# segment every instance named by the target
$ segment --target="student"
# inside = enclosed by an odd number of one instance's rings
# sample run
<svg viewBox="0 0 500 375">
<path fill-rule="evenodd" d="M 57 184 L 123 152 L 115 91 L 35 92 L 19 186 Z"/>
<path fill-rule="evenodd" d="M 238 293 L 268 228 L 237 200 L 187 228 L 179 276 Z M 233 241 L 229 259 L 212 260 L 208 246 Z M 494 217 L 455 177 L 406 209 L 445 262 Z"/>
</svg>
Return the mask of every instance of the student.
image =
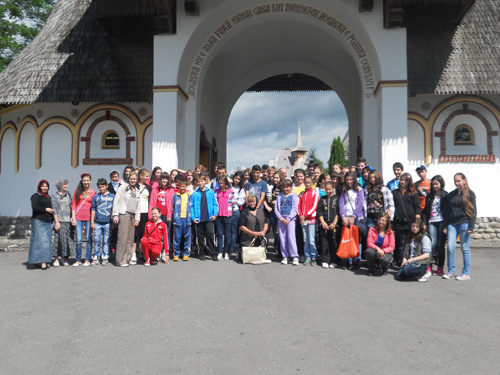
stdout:
<svg viewBox="0 0 500 375">
<path fill-rule="evenodd" d="M 370 166 L 365 166 L 362 171 L 362 174 L 361 179 L 358 179 L 359 184 L 361 187 L 361 188 L 365 189 L 367 185 L 370 172 L 374 169 Z"/>
<path fill-rule="evenodd" d="M 393 164 L 393 170 L 395 177 L 395 178 L 391 180 L 387 183 L 387 187 L 392 191 L 393 191 L 399 187 L 399 182 L 404 169 L 403 165 L 399 162 L 397 162 Z"/>
<path fill-rule="evenodd" d="M 123 184 L 119 187 L 113 203 L 113 222 L 118 225 L 118 235 L 115 258 L 116 265 L 122 267 L 128 267 L 132 257 L 133 251 L 135 228 L 139 223 L 140 217 L 137 207 L 138 206 L 139 194 L 137 188 L 137 172 L 134 171 L 129 174 L 128 183 Z"/>
<path fill-rule="evenodd" d="M 90 188 L 91 180 L 91 175 L 87 173 L 83 173 L 81 176 L 81 180 L 73 195 L 72 210 L 72 225 L 76 227 L 76 262 L 72 265 L 76 267 L 81 264 L 83 234 L 85 230 L 87 244 L 84 267 L 90 266 L 92 247 L 92 232 L 90 227 L 92 198 L 97 192 Z"/>
<path fill-rule="evenodd" d="M 354 225 L 358 226 L 360 239 L 359 245 L 360 253 L 358 257 L 350 260 L 350 264 L 352 261 L 352 269 L 360 269 L 362 246 L 362 240 L 366 238 L 367 230 L 365 222 L 364 207 L 364 192 L 358 184 L 355 173 L 351 172 L 347 172 L 344 178 L 345 182 L 344 189 L 341 194 L 339 204 L 339 212 L 342 219 L 342 226 L 347 227 Z"/>
<path fill-rule="evenodd" d="M 148 220 L 149 213 L 152 207 L 151 200 L 150 201 L 151 196 L 152 188 L 148 183 L 148 181 L 150 174 L 149 169 L 143 168 L 139 170 L 138 192 L 139 196 L 138 206 L 137 209 L 140 216 L 139 224 L 135 230 L 134 244 L 134 248 L 130 264 L 133 265 L 137 263 L 137 247 L 140 246 L 140 242 L 144 234 L 144 229 L 146 224 Z"/>
<path fill-rule="evenodd" d="M 422 165 L 418 167 L 417 166 L 416 171 L 420 179 L 420 180 L 415 183 L 418 195 L 420 206 L 421 211 L 424 211 L 425 207 L 426 196 L 430 193 L 431 187 L 430 181 L 427 177 L 427 171 L 426 166 Z"/>
<path fill-rule="evenodd" d="M 162 251 L 164 247 L 165 259 L 165 263 L 169 264 L 169 255 L 168 240 L 167 227 L 166 223 L 161 220 L 161 210 L 157 207 L 153 207 L 151 210 L 151 219 L 146 224 L 144 234 L 141 240 L 141 247 L 143 251 L 145 260 L 144 266 L 156 265 Z"/>
<path fill-rule="evenodd" d="M 330 177 L 329 174 L 325 173 L 322 173 L 318 178 L 318 180 L 316 186 L 317 189 L 320 197 L 324 196 L 326 195 L 325 186 L 326 182 L 330 181 Z"/>
<path fill-rule="evenodd" d="M 250 182 L 250 178 L 252 173 L 252 170 L 249 168 L 247 168 L 244 172 L 244 184 L 246 188 L 246 185 Z"/>
<path fill-rule="evenodd" d="M 392 254 L 395 248 L 395 235 L 391 228 L 390 219 L 389 215 L 385 212 L 381 212 L 376 221 L 376 225 L 370 228 L 367 237 L 367 249 L 365 254 L 368 267 L 367 276 L 373 276 L 375 267 L 375 263 L 379 263 L 382 268 L 382 275 L 388 275 L 388 268 L 392 259 Z"/>
<path fill-rule="evenodd" d="M 299 198 L 292 190 L 292 182 L 287 179 L 281 184 L 282 192 L 278 197 L 275 206 L 275 213 L 278 220 L 279 233 L 280 239 L 281 253 L 283 257 L 281 264 L 288 265 L 288 258 L 292 256 L 292 263 L 294 266 L 298 266 L 299 262 L 297 250 L 297 245 L 295 233 L 296 225 L 295 223 L 298 212 L 298 204 Z"/>
<path fill-rule="evenodd" d="M 282 182 L 286 179 L 283 173 L 280 171 L 273 174 L 273 179 L 271 197 L 271 203 L 273 210 L 271 217 L 271 227 L 273 232 L 274 244 L 274 248 L 277 255 L 281 254 L 279 237 L 278 230 L 278 220 L 275 213 L 275 206 L 277 198 L 281 192 L 281 186 Z"/>
<path fill-rule="evenodd" d="M 122 179 L 120 180 L 120 184 L 124 184 L 128 183 L 128 179 L 131 172 L 134 171 L 135 171 L 135 167 L 131 165 L 127 165 L 124 169 L 123 173 L 122 174 Z"/>
<path fill-rule="evenodd" d="M 256 196 L 258 201 L 257 202 L 257 209 L 263 209 L 263 205 L 266 195 L 268 191 L 268 187 L 267 182 L 261 179 L 261 167 L 258 165 L 254 165 L 252 168 L 252 179 L 245 186 L 246 197 L 251 194 Z"/>
<path fill-rule="evenodd" d="M 159 207 L 161 214 L 160 219 L 167 224 L 168 241 L 168 245 L 169 249 L 173 247 L 172 243 L 173 239 L 173 230 L 171 222 L 172 216 L 172 208 L 173 196 L 175 193 L 175 189 L 172 187 L 170 177 L 167 172 L 163 172 L 160 177 L 160 181 L 158 187 L 154 189 L 152 189 L 150 201 L 152 207 Z M 163 253 L 162 260 L 165 261 Z M 151 219 L 151 212 L 148 218 Z"/>
<path fill-rule="evenodd" d="M 215 193 L 219 209 L 218 215 L 216 221 L 217 237 L 218 255 L 218 259 L 222 259 L 229 260 L 230 258 L 229 249 L 231 241 L 231 219 L 234 197 L 234 191 L 230 188 L 227 176 L 223 176 L 218 179 L 219 190 L 218 188 Z"/>
<path fill-rule="evenodd" d="M 312 176 L 313 180 L 313 184 L 316 188 L 316 185 L 318 185 L 319 179 L 323 171 L 321 167 L 318 166 L 314 168 L 313 174 Z"/>
<path fill-rule="evenodd" d="M 310 160 L 308 163 L 307 168 L 307 175 L 313 177 L 314 172 L 315 168 L 319 166 L 318 162 L 314 160 Z"/>
<path fill-rule="evenodd" d="M 74 255 L 75 246 L 71 232 L 71 213 L 72 199 L 71 195 L 68 191 L 68 179 L 61 179 L 56 183 L 57 193 L 51 195 L 51 204 L 54 211 L 54 220 L 56 216 L 59 223 L 59 230 L 55 227 L 54 236 L 54 240 L 52 244 L 52 254 L 55 259 L 53 265 L 58 268 L 59 262 L 58 258 L 61 257 L 62 264 L 65 266 L 69 266 L 69 258 Z"/>
<path fill-rule="evenodd" d="M 342 166 L 339 164 L 334 164 L 332 168 L 332 170 L 334 173 L 341 174 L 342 172 Z"/>
<path fill-rule="evenodd" d="M 393 193 L 385 186 L 384 186 L 382 174 L 377 170 L 371 170 L 367 179 L 368 183 L 365 189 L 365 193 L 367 213 L 367 227 L 369 228 L 375 226 L 379 215 L 383 212 L 387 213 L 392 218 L 395 210 L 394 205 Z"/>
<path fill-rule="evenodd" d="M 445 248 L 446 236 L 444 232 L 444 219 L 446 216 L 446 201 L 448 194 L 448 192 L 444 190 L 445 184 L 444 179 L 439 175 L 435 175 L 431 181 L 431 192 L 426 197 L 425 207 L 423 212 L 424 220 L 426 227 L 431 239 L 432 245 L 432 252 L 438 266 L 437 270 L 433 273 L 434 275 L 443 276 L 444 274 Z M 432 273 L 432 265 L 430 265 L 430 270 Z"/>
<path fill-rule="evenodd" d="M 94 235 L 94 254 L 91 265 L 94 266 L 99 264 L 99 259 L 102 255 L 102 265 L 104 266 L 108 264 L 109 254 L 109 238 L 112 215 L 113 207 L 113 203 L 115 195 L 108 192 L 108 183 L 103 177 L 97 180 L 97 185 L 99 192 L 92 199 L 91 227 Z M 102 254 L 101 251 L 101 238 L 102 240 Z"/>
<path fill-rule="evenodd" d="M 365 158 L 361 157 L 358 157 L 356 161 L 356 169 L 355 167 L 356 172 L 356 176 L 358 183 L 358 185 L 362 187 L 363 189 L 363 169 L 367 166 L 367 162 Z"/>
<path fill-rule="evenodd" d="M 110 182 L 109 182 L 107 190 L 112 194 L 116 194 L 117 191 L 120 185 L 121 185 L 120 180 L 120 174 L 118 170 L 112 170 L 109 175 L 110 177 Z"/>
<path fill-rule="evenodd" d="M 321 242 L 320 250 L 321 254 L 322 266 L 324 268 L 336 268 L 340 260 L 336 254 L 337 248 L 337 243 L 336 236 L 339 213 L 339 202 L 340 196 L 336 193 L 335 184 L 331 182 L 326 182 L 324 186 L 326 194 L 320 198 L 318 205 L 317 214 L 320 223 L 319 230 L 319 234 Z"/>
<path fill-rule="evenodd" d="M 238 238 L 239 228 L 239 218 L 242 210 L 245 204 L 246 195 L 243 183 L 243 176 L 241 172 L 236 172 L 233 177 L 233 181 L 232 188 L 234 195 L 231 218 L 231 232 L 230 236 L 231 240 L 229 248 L 229 253 L 235 253 L 236 246 Z"/>
<path fill-rule="evenodd" d="M 198 178 L 198 187 L 192 195 L 191 216 L 196 228 L 198 247 L 198 251 L 200 260 L 204 261 L 207 255 L 209 255 L 213 261 L 218 261 L 217 252 L 214 240 L 214 223 L 218 214 L 219 208 L 214 191 L 207 187 L 210 181 L 208 172 L 204 171 Z"/>
<path fill-rule="evenodd" d="M 191 194 L 193 194 L 194 191 L 197 186 L 196 185 L 195 177 L 196 179 L 196 173 L 195 171 L 190 169 L 186 173 L 187 187 L 187 191 Z"/>
<path fill-rule="evenodd" d="M 303 264 L 305 260 L 304 245 L 304 238 L 302 228 L 299 220 L 295 220 L 295 226 L 296 224 L 295 233 L 296 237 L 297 249 L 299 257 L 299 262 Z M 305 171 L 299 168 L 294 171 L 294 180 L 293 193 L 299 197 L 304 192 L 306 187 L 304 183 L 305 177 Z"/>
<path fill-rule="evenodd" d="M 211 188 L 214 192 L 219 188 L 218 181 L 219 178 L 224 176 L 227 175 L 226 168 L 225 164 L 221 162 L 218 162 L 215 167 L 215 176 L 212 180 L 210 184 L 210 190 Z"/>
<path fill-rule="evenodd" d="M 157 166 L 155 167 L 154 167 L 151 174 L 151 178 L 147 182 L 151 187 L 153 189 L 157 187 L 159 183 L 161 175 L 162 175 L 162 171 L 161 167 Z"/>
<path fill-rule="evenodd" d="M 269 175 L 268 171 L 269 165 L 265 164 L 264 163 L 261 167 L 261 171 L 262 171 L 261 175 L 262 181 L 263 179 L 266 183 L 270 182 L 268 181 Z"/>
<path fill-rule="evenodd" d="M 427 267 L 432 261 L 432 248 L 431 241 L 424 229 L 424 223 L 419 217 L 411 221 L 410 230 L 406 243 L 405 250 L 405 255 L 402 261 L 401 268 L 398 272 L 395 277 L 396 280 L 401 281 L 410 278 L 420 277 L 418 281 L 425 282 L 430 278 L 426 275 Z"/>
<path fill-rule="evenodd" d="M 191 227 L 191 196 L 187 191 L 187 181 L 183 176 L 178 179 L 179 192 L 173 195 L 173 213 L 174 237 L 174 255 L 173 260 L 178 262 L 181 252 L 181 240 L 184 244 L 182 261 L 189 261 L 191 238 Z"/>
<path fill-rule="evenodd" d="M 471 254 L 469 245 L 470 237 L 474 229 L 476 218 L 476 198 L 475 194 L 469 187 L 467 179 L 463 173 L 456 173 L 454 177 L 454 181 L 456 189 L 449 194 L 446 200 L 446 205 L 445 228 L 444 233 L 447 234 L 448 246 L 448 272 L 442 277 L 445 279 L 450 279 L 454 277 L 455 267 L 455 253 L 457 236 L 460 236 L 460 243 L 463 256 L 463 261 L 464 265 L 460 276 L 455 277 L 456 280 L 461 281 L 470 280 L 470 274 Z"/>
<path fill-rule="evenodd" d="M 313 178 L 309 176 L 305 178 L 305 184 L 306 188 L 299 198 L 299 204 L 298 211 L 299 219 L 303 233 L 304 241 L 304 249 L 305 257 L 304 266 L 316 266 L 317 251 L 316 244 L 316 220 L 317 208 L 319 200 L 319 194 L 317 189 L 313 189 Z"/>
<path fill-rule="evenodd" d="M 406 239 L 408 237 L 410 230 L 410 225 L 415 218 L 420 218 L 420 206 L 415 186 L 409 173 L 403 173 L 400 178 L 399 183 L 399 187 L 392 192 L 395 206 L 394 211 L 395 209 L 392 226 L 395 233 L 396 246 L 394 254 L 394 259 L 396 266 L 401 266 L 404 254 Z"/>
</svg>

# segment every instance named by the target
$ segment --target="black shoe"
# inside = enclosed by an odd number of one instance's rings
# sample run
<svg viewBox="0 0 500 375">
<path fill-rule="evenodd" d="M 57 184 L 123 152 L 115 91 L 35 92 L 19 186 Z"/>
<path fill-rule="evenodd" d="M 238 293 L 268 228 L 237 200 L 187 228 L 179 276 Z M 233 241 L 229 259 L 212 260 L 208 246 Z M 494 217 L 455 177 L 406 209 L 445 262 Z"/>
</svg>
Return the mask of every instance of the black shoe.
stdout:
<svg viewBox="0 0 500 375">
<path fill-rule="evenodd" d="M 211 256 L 212 261 L 219 261 L 219 260 L 217 256 L 218 255 L 212 255 L 212 258 Z"/>
<path fill-rule="evenodd" d="M 368 270 L 366 274 L 367 276 L 372 277 L 373 275 L 373 271 L 369 270 Z"/>
<path fill-rule="evenodd" d="M 388 275 L 389 273 L 387 268 L 383 268 L 382 273 L 382 275 Z"/>
<path fill-rule="evenodd" d="M 206 259 L 206 258 L 205 254 L 200 254 L 199 258 L 201 261 L 205 261 Z"/>
<path fill-rule="evenodd" d="M 356 270 L 360 269 L 360 264 L 358 263 L 354 263 L 351 268 L 351 270 L 355 271 Z"/>
<path fill-rule="evenodd" d="M 299 259 L 299 263 L 304 263 L 306 258 L 304 257 L 306 256 L 300 256 Z"/>
</svg>

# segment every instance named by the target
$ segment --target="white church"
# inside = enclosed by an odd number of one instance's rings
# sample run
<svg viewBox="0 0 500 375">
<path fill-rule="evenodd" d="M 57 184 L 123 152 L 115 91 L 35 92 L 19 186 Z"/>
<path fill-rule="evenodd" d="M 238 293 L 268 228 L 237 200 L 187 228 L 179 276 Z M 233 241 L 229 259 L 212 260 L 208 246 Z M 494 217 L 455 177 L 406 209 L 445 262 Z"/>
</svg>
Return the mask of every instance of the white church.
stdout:
<svg viewBox="0 0 500 375">
<path fill-rule="evenodd" d="M 350 163 L 361 155 L 382 172 L 386 181 L 392 178 L 392 164 L 399 160 L 413 176 L 417 165 L 426 164 L 430 175 L 443 174 L 449 191 L 453 190 L 453 174 L 460 171 L 465 174 L 478 198 L 478 217 L 499 217 L 500 196 L 491 193 L 492 187 L 500 186 L 500 128 L 500 4 L 495 0 L 212 0 L 59 0 L 41 33 L 0 75 L 0 194 L 4 197 L 0 210 L 0 217 L 27 216 L 31 214 L 29 198 L 41 178 L 54 182 L 64 176 L 75 186 L 82 172 L 90 172 L 94 176 L 108 176 L 111 169 L 123 170 L 124 165 L 188 169 L 200 163 L 212 169 L 214 162 L 226 160 L 227 124 L 233 106 L 245 91 L 336 91 L 345 108 L 349 124 Z"/>
</svg>

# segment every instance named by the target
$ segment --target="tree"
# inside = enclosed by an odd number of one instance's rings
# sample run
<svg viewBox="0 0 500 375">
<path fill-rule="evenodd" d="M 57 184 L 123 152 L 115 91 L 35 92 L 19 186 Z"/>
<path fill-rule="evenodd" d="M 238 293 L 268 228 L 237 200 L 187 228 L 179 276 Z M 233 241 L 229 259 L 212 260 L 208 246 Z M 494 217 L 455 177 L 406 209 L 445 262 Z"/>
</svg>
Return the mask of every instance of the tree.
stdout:
<svg viewBox="0 0 500 375">
<path fill-rule="evenodd" d="M 344 166 L 348 163 L 345 156 L 345 151 L 344 146 L 340 138 L 341 137 L 336 137 L 332 142 L 331 146 L 330 157 L 328 161 L 329 173 L 333 173 L 333 165 L 336 164 L 341 164 L 339 165 Z"/>
<path fill-rule="evenodd" d="M 52 9 L 56 0 L 0 0 L 0 71 L 4 69 L 40 31 Z"/>
<path fill-rule="evenodd" d="M 316 151 L 317 151 L 315 146 L 312 146 L 310 150 L 309 149 L 309 154 L 307 162 L 315 161 L 317 162 L 319 167 L 323 169 L 324 169 L 324 164 L 322 160 L 316 155 Z"/>
</svg>

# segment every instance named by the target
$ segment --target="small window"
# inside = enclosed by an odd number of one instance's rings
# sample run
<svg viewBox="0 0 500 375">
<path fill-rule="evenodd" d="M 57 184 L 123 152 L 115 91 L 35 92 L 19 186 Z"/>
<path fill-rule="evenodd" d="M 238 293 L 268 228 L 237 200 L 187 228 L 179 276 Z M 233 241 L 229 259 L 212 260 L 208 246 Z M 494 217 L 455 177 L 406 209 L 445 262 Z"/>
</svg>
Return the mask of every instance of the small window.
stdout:
<svg viewBox="0 0 500 375">
<path fill-rule="evenodd" d="M 455 130 L 454 137 L 454 144 L 457 145 L 473 145 L 475 144 L 474 137 L 474 133 L 471 127 L 467 125 L 463 124 L 458 126 Z"/>
<path fill-rule="evenodd" d="M 120 139 L 118 134 L 114 131 L 108 131 L 103 135 L 102 144 L 102 148 L 105 149 L 119 149 L 120 147 Z"/>
</svg>

